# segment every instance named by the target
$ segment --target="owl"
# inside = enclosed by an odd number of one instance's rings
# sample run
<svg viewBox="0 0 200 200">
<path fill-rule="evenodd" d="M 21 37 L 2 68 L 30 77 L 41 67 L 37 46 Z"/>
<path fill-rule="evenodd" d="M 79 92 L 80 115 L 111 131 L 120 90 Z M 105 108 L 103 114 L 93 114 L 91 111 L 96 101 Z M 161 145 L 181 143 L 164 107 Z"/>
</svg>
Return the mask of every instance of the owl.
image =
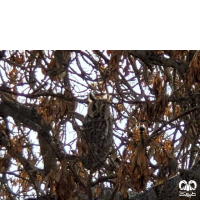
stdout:
<svg viewBox="0 0 200 200">
<path fill-rule="evenodd" d="M 83 126 L 81 134 L 81 141 L 84 147 L 85 147 L 85 151 L 82 152 L 83 159 L 83 163 L 84 167 L 91 170 L 91 169 L 95 170 L 101 167 L 105 162 L 111 149 L 113 141 L 112 130 L 112 124 L 110 114 L 109 101 L 103 98 L 97 99 L 96 99 L 94 95 L 90 93 L 88 97 L 89 103 L 88 108 L 88 112 L 83 122 Z"/>
</svg>

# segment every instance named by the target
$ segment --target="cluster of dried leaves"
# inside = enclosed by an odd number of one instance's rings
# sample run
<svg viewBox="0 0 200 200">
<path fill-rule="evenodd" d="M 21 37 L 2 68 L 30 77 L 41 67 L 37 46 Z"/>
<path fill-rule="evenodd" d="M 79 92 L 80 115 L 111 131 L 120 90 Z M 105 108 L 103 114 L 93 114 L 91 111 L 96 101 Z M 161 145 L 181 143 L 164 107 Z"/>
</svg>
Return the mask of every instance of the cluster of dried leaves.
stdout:
<svg viewBox="0 0 200 200">
<path fill-rule="evenodd" d="M 109 200 L 121 196 L 128 199 L 128 191 L 137 192 L 145 190 L 148 185 L 154 185 L 162 183 L 167 179 L 177 174 L 177 170 L 190 168 L 198 162 L 200 125 L 199 109 L 200 69 L 200 51 L 137 51 L 133 50 L 121 51 L 35 51 L 0 51 L 0 151 L 0 195 L 5 199 L 25 198 L 34 195 L 38 196 L 49 195 L 61 200 L 70 199 L 91 199 L 95 197 L 106 198 L 109 189 Z M 97 96 L 108 94 L 110 98 L 110 106 L 112 114 L 114 141 L 115 150 L 108 155 L 108 159 L 102 167 L 95 171 L 87 171 L 82 164 L 81 153 L 84 149 L 76 138 L 81 132 L 81 123 L 85 117 L 81 114 L 87 109 L 87 95 L 90 90 Z"/>
</svg>

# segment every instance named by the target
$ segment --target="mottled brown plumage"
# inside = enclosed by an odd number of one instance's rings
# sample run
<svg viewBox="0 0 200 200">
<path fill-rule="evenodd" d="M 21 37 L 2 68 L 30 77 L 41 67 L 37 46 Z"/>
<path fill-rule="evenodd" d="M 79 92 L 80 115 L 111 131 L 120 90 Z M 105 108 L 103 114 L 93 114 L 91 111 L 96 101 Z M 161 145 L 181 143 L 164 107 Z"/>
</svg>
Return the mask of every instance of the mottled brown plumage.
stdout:
<svg viewBox="0 0 200 200">
<path fill-rule="evenodd" d="M 97 99 L 91 94 L 89 94 L 89 99 L 88 112 L 85 118 L 83 123 L 83 127 L 81 135 L 81 140 L 83 144 L 86 148 L 85 152 L 82 152 L 83 158 L 83 164 L 87 169 L 91 169 L 95 170 L 99 168 L 104 164 L 112 146 L 112 124 L 111 120 L 110 115 L 109 105 L 107 100 L 102 98 L 101 99 Z"/>
</svg>

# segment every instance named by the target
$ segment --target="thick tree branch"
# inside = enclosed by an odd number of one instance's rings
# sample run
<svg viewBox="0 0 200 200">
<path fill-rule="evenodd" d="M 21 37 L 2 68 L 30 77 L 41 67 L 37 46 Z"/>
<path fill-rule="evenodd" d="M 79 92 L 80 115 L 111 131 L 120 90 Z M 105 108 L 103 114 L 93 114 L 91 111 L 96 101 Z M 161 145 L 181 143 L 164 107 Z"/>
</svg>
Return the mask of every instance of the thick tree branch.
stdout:
<svg viewBox="0 0 200 200">
<path fill-rule="evenodd" d="M 177 70 L 183 76 L 186 72 L 189 65 L 189 63 L 183 62 L 184 63 L 180 63 L 176 61 L 175 61 L 170 58 L 169 59 L 164 57 L 164 55 L 157 55 L 150 51 L 145 50 L 141 51 L 137 50 L 132 50 L 128 52 L 133 56 L 140 59 L 145 62 L 148 62 L 155 65 L 160 65 L 166 67 L 171 67 Z"/>
<path fill-rule="evenodd" d="M 181 200 L 184 198 L 181 196 L 179 196 L 179 189 L 178 191 L 179 186 L 179 182 L 182 180 L 186 180 L 187 182 L 191 180 L 192 180 L 196 181 L 197 185 L 197 187 L 195 191 L 194 191 L 196 194 L 196 196 L 191 198 L 194 200 L 199 200 L 200 192 L 200 165 L 196 166 L 195 165 L 192 169 L 188 170 L 180 170 L 180 174 L 170 179 L 165 181 L 163 184 L 155 186 L 147 190 L 143 193 L 136 195 L 134 195 L 136 196 L 129 199 L 132 200 L 177 200 Z"/>
<path fill-rule="evenodd" d="M 200 185 L 199 171 L 193 168 L 189 170 L 182 170 L 196 163 L 198 169 L 199 160 L 197 156 L 199 148 L 200 119 L 199 115 L 200 105 L 199 95 L 200 83 L 200 60 L 199 51 L 168 51 L 163 50 L 151 51 L 137 51 L 133 50 L 119 51 L 102 51 L 98 50 L 90 51 L 39 51 L 8 51 L 0 57 L 1 62 L 0 69 L 0 152 L 0 173 L 1 179 L 0 188 L 3 192 L 3 198 L 10 198 L 14 197 L 32 200 L 54 200 L 59 198 L 68 199 L 67 191 L 71 190 L 70 195 L 71 199 L 94 200 L 124 200 L 123 196 L 129 195 L 126 200 L 179 200 L 178 191 L 179 180 L 194 180 Z M 95 171 L 88 171 L 84 165 L 83 155 L 88 154 L 88 148 L 81 138 L 83 131 L 80 121 L 84 123 L 86 119 L 82 114 L 87 109 L 84 105 L 88 104 L 88 111 L 96 111 L 105 112 L 105 108 L 97 103 L 92 105 L 85 97 L 91 91 L 100 100 L 104 93 L 108 96 L 112 120 L 113 133 L 116 150 L 110 151 L 104 164 Z M 96 127 L 88 120 L 87 130 L 92 132 L 91 137 L 100 131 L 105 140 L 101 120 L 94 121 L 100 126 Z M 165 171 L 170 177 L 169 172 L 173 167 L 171 163 L 175 156 L 179 167 L 179 175 L 166 180 Z M 22 189 L 16 194 L 12 191 L 16 184 Z M 147 148 L 147 155 L 140 152 L 139 146 Z M 39 164 L 42 158 L 44 169 L 37 168 L 34 164 Z M 148 180 L 153 183 L 154 187 L 147 190 Z M 34 131 L 37 135 L 36 143 L 31 141 L 35 136 Z M 157 145 L 156 140 L 160 135 L 162 139 Z M 151 164 L 152 159 L 157 161 L 156 165 Z M 67 169 L 66 178 L 62 169 Z M 170 97 L 162 99 L 162 96 L 168 96 L 170 91 Z M 162 181 L 162 185 L 154 185 Z M 134 191 L 143 191 L 141 194 Z M 166 153 L 170 150 L 170 156 Z M 66 160 L 63 165 L 62 159 Z M 16 172 L 12 171 L 15 166 Z M 197 191 L 198 200 L 200 195 Z M 41 187 L 46 183 L 45 188 Z M 98 139 L 97 143 L 102 141 Z M 52 169 L 53 173 L 49 173 Z"/>
<path fill-rule="evenodd" d="M 19 103 L 11 102 L 4 99 L 4 102 L 1 102 L 0 107 L 0 115 L 3 116 L 9 116 L 13 117 L 14 120 L 19 122 L 23 124 L 27 127 L 39 133 L 39 140 L 40 144 L 41 152 L 43 156 L 45 169 L 46 173 L 47 173 L 52 169 L 56 170 L 56 165 L 57 157 L 59 161 L 65 158 L 72 160 L 76 158 L 76 156 L 70 155 L 65 154 L 65 153 L 61 148 L 59 144 L 54 142 L 51 135 L 50 134 L 50 128 L 46 123 L 39 115 L 39 114 L 30 108 L 23 105 Z"/>
</svg>

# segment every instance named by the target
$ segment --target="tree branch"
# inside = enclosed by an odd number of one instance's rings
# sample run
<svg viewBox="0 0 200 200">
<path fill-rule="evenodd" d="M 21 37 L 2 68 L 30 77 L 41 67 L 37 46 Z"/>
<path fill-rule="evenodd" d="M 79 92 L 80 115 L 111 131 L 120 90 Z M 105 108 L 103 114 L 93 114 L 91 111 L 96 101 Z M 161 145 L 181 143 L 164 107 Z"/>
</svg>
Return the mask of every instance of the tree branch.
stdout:
<svg viewBox="0 0 200 200">
<path fill-rule="evenodd" d="M 191 180 L 192 180 L 196 181 L 197 185 L 197 187 L 195 191 L 194 191 L 196 194 L 196 196 L 191 198 L 194 200 L 199 200 L 200 192 L 200 165 L 196 166 L 195 165 L 192 169 L 188 170 L 180 170 L 180 174 L 175 176 L 170 179 L 166 180 L 163 184 L 155 186 L 147 190 L 140 194 L 136 194 L 135 197 L 130 198 L 130 200 L 151 200 L 149 199 L 158 200 L 164 199 L 167 200 L 180 200 L 184 198 L 180 196 L 179 197 L 179 192 L 178 188 L 179 186 L 179 182 L 182 180 L 186 180 L 187 182 Z"/>
<path fill-rule="evenodd" d="M 72 160 L 76 159 L 77 157 L 73 155 L 69 155 L 64 152 L 65 151 L 61 149 L 60 145 L 54 142 L 49 132 L 51 130 L 50 128 L 37 112 L 32 112 L 34 111 L 30 108 L 19 103 L 13 103 L 15 102 L 6 101 L 4 98 L 4 102 L 1 102 L 0 107 L 0 115 L 3 116 L 11 116 L 16 121 L 18 121 L 22 123 L 27 127 L 34 131 L 38 132 L 41 151 L 44 160 L 44 164 L 46 173 L 47 173 L 52 169 L 56 169 L 56 165 L 57 157 L 60 161 L 61 160 L 65 158 Z"/>
<path fill-rule="evenodd" d="M 167 122 L 163 124 L 153 132 L 149 138 L 146 142 L 146 146 L 147 145 L 158 137 L 161 133 L 160 131 L 169 124 L 178 119 L 186 115 L 199 109 L 200 109 L 200 108 L 199 106 L 195 106 L 197 107 L 194 107 L 188 110 L 173 118 Z"/>
<path fill-rule="evenodd" d="M 171 67 L 177 70 L 183 76 L 186 72 L 189 65 L 189 63 L 183 62 L 184 63 L 180 63 L 176 61 L 175 61 L 170 58 L 169 59 L 164 57 L 164 55 L 157 55 L 150 51 L 144 50 L 133 50 L 129 51 L 129 54 L 135 57 L 140 59 L 145 62 L 148 62 L 155 65 L 160 65 L 166 67 Z"/>
</svg>

